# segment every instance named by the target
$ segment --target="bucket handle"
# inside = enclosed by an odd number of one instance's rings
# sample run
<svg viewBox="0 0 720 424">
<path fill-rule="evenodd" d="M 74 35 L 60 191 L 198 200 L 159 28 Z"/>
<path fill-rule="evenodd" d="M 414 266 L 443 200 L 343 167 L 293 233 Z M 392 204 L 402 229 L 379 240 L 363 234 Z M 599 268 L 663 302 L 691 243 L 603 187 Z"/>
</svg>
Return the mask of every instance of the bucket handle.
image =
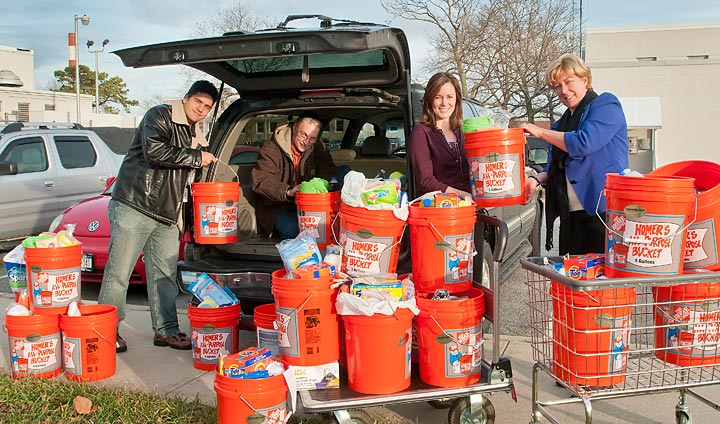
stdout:
<svg viewBox="0 0 720 424">
<path fill-rule="evenodd" d="M 695 196 L 695 202 L 694 215 L 692 220 L 684 227 L 676 231 L 675 233 L 665 236 L 657 237 L 663 239 L 673 239 L 676 235 L 681 234 L 690 227 L 690 226 L 694 224 L 697 218 L 698 203 L 697 196 Z M 595 211 L 596 216 L 599 218 L 606 230 L 619 237 L 624 241 L 625 236 L 608 227 L 604 219 L 601 218 L 599 212 L 599 204 L 605 190 L 603 190 L 599 195 Z M 627 243 L 640 243 L 637 241 L 632 241 L 632 240 Z"/>
<path fill-rule="evenodd" d="M 471 257 L 477 256 L 477 252 L 478 251 L 474 250 L 470 253 L 463 252 L 459 250 L 451 245 L 448 244 L 449 248 L 457 253 L 457 254 L 462 256 L 466 258 Z M 445 238 L 443 234 L 435 227 L 433 223 L 426 219 L 426 220 L 428 224 L 434 231 L 439 239 L 438 241 L 445 241 Z"/>
<path fill-rule="evenodd" d="M 311 292 L 306 299 L 296 308 L 293 308 L 292 313 L 293 315 L 297 315 L 298 311 L 304 307 L 309 301 L 313 296 L 313 295 Z M 277 326 L 277 317 L 273 325 Z M 284 322 L 281 324 L 285 324 Z"/>
<path fill-rule="evenodd" d="M 467 343 L 464 343 L 464 344 L 457 341 L 457 339 L 447 332 L 439 323 L 436 319 L 433 314 L 430 314 L 430 317 L 442 332 L 444 335 L 448 337 L 459 346 L 465 345 L 469 346 L 471 344 Z M 484 344 L 484 339 L 482 339 L 475 345 L 479 347 Z"/>
<path fill-rule="evenodd" d="M 93 326 L 91 326 L 90 329 L 95 332 L 98 336 L 104 340 L 114 348 L 115 348 L 115 343 L 112 343 L 104 336 Z"/>
<path fill-rule="evenodd" d="M 218 158 L 217 157 L 217 162 L 224 165 L 230 170 L 235 177 L 238 184 L 240 183 L 239 178 L 239 177 L 232 167 L 227 163 Z"/>
</svg>

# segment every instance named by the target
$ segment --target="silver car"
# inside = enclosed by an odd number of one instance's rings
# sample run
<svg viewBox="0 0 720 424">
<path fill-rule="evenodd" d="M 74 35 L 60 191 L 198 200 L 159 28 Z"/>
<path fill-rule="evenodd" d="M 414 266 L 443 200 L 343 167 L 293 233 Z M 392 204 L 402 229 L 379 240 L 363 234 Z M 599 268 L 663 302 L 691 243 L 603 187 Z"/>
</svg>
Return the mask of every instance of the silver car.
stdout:
<svg viewBox="0 0 720 424">
<path fill-rule="evenodd" d="M 5 126 L 0 133 L 0 185 L 2 192 L 0 199 L 0 242 L 40 233 L 47 230 L 52 220 L 66 208 L 79 201 L 99 193 L 105 188 L 107 179 L 112 176 L 116 176 L 123 156 L 115 153 L 93 131 L 87 130 L 76 124 L 38 123 L 23 123 L 19 122 Z"/>
</svg>

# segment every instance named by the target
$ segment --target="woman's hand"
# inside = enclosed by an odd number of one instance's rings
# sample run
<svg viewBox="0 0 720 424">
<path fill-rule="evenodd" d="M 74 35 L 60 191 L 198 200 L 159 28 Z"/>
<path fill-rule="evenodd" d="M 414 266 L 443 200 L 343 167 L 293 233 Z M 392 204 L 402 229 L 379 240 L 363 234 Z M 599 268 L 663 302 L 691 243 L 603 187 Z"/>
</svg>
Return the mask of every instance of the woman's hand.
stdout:
<svg viewBox="0 0 720 424">
<path fill-rule="evenodd" d="M 534 176 L 528 176 L 525 181 L 525 204 L 529 203 L 532 199 L 536 191 L 542 188 L 540 181 L 547 181 L 547 173 L 543 172 Z"/>
<path fill-rule="evenodd" d="M 525 131 L 533 136 L 540 138 L 543 138 L 541 134 L 544 130 L 544 129 L 536 125 L 529 123 L 524 123 L 519 126 Z"/>
</svg>

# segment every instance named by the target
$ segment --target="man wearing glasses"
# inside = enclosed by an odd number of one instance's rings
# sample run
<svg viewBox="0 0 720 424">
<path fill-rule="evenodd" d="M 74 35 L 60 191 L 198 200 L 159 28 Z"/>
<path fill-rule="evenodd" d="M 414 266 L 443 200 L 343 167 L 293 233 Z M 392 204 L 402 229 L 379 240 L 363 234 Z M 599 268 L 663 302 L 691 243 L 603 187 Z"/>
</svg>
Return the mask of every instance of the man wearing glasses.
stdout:
<svg viewBox="0 0 720 424">
<path fill-rule="evenodd" d="M 323 143 L 317 141 L 323 125 L 317 117 L 309 113 L 304 113 L 293 123 L 280 126 L 276 129 L 271 139 L 262 146 L 256 165 L 252 172 L 252 189 L 258 195 L 256 213 L 259 229 L 264 233 L 283 239 L 295 238 L 298 234 L 297 212 L 294 199 L 302 181 L 308 181 L 315 177 L 323 178 L 329 181 L 333 176 L 340 179 L 339 171 Z"/>
</svg>

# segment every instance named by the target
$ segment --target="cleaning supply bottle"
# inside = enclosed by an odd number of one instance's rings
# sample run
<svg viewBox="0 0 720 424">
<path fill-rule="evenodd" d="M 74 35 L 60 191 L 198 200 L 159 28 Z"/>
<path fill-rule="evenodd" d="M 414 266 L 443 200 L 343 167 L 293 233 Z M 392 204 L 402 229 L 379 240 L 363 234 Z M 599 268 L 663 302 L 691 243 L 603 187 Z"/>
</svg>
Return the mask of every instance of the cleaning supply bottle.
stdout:
<svg viewBox="0 0 720 424">
<path fill-rule="evenodd" d="M 329 183 L 329 187 L 328 191 L 330 192 L 339 191 L 340 187 L 339 188 L 339 183 L 336 176 L 332 176 L 330 181 Z"/>
</svg>

